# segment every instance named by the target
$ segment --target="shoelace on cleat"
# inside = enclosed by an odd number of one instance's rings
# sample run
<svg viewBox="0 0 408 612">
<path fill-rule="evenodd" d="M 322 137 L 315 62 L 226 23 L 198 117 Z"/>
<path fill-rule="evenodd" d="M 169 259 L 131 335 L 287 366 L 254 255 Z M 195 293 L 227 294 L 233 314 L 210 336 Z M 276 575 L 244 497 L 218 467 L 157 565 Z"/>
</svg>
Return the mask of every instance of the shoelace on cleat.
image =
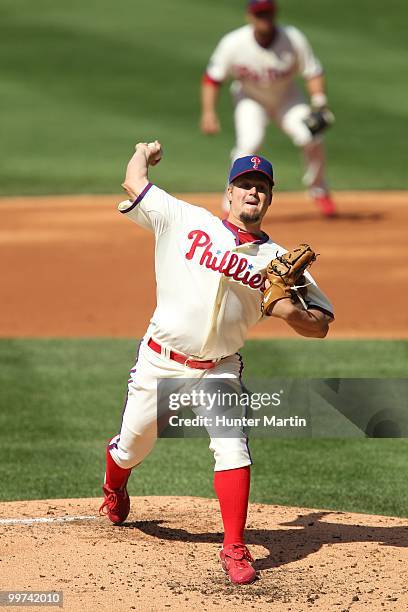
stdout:
<svg viewBox="0 0 408 612">
<path fill-rule="evenodd" d="M 111 509 L 112 511 L 112 507 L 117 503 L 117 495 L 114 493 L 110 493 L 106 499 L 104 501 L 99 510 L 99 513 L 106 514 L 108 514 Z M 107 508 L 107 510 L 104 509 Z"/>
<path fill-rule="evenodd" d="M 227 551 L 226 553 L 225 553 L 228 558 L 232 559 L 238 564 L 242 567 L 246 567 L 246 565 L 245 561 L 253 562 L 254 560 L 251 554 L 248 549 L 245 545 L 233 545 L 233 548 L 236 549 L 243 554 L 243 558 L 241 559 L 236 559 L 232 556 L 228 555 Z"/>
</svg>

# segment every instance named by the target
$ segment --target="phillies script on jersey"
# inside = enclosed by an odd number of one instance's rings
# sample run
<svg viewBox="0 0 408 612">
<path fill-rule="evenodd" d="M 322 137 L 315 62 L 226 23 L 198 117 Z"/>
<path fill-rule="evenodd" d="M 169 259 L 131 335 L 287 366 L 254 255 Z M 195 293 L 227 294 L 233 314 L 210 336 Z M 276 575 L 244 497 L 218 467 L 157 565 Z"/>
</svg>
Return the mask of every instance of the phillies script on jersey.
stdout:
<svg viewBox="0 0 408 612">
<path fill-rule="evenodd" d="M 186 254 L 186 259 L 191 260 L 195 257 L 199 260 L 199 264 L 220 273 L 254 289 L 259 289 L 263 290 L 266 276 L 259 273 L 252 273 L 253 265 L 249 263 L 248 259 L 228 250 L 223 252 L 218 249 L 215 254 L 212 250 L 213 244 L 209 235 L 204 230 L 193 230 L 188 235 L 188 239 L 192 241 L 191 247 Z"/>
</svg>

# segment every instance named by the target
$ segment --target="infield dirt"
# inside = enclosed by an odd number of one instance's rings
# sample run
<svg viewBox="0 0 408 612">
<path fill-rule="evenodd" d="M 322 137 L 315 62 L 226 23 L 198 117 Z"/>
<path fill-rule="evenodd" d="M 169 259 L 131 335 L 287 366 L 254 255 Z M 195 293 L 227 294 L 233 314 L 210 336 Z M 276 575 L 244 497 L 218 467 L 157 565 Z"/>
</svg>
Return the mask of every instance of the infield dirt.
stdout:
<svg viewBox="0 0 408 612">
<path fill-rule="evenodd" d="M 122 196 L 94 196 L 25 197 L 0 199 L 0 274 L 2 281 L 0 337 L 65 337 L 69 336 L 142 337 L 155 305 L 153 236 L 122 216 L 115 208 Z M 277 193 L 264 230 L 277 242 L 290 248 L 301 242 L 309 242 L 321 255 L 311 270 L 317 281 L 334 303 L 337 321 L 331 327 L 330 337 L 408 338 L 407 280 L 408 276 L 408 244 L 406 238 L 408 223 L 407 192 L 341 192 L 336 195 L 340 216 L 331 220 L 323 219 L 302 193 Z M 251 337 L 273 337 L 296 336 L 285 324 L 272 318 L 252 329 Z M 206 206 L 218 215 L 221 196 L 217 194 L 182 194 L 186 200 Z"/>
</svg>

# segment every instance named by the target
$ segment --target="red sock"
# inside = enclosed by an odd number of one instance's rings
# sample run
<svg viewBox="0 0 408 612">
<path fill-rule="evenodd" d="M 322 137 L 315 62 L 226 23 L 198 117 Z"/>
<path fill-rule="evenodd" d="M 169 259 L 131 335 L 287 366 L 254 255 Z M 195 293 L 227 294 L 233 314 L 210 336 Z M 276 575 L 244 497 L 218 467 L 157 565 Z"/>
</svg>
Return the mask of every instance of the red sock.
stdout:
<svg viewBox="0 0 408 612">
<path fill-rule="evenodd" d="M 130 475 L 132 469 L 125 469 L 118 466 L 110 454 L 109 447 L 107 447 L 106 452 L 106 472 L 105 481 L 108 486 L 112 489 L 120 489 L 125 486 Z"/>
<path fill-rule="evenodd" d="M 218 471 L 214 473 L 214 488 L 219 501 L 224 528 L 224 546 L 233 543 L 245 543 L 243 538 L 247 514 L 250 484 L 250 466 L 247 466 L 230 470 Z"/>
</svg>

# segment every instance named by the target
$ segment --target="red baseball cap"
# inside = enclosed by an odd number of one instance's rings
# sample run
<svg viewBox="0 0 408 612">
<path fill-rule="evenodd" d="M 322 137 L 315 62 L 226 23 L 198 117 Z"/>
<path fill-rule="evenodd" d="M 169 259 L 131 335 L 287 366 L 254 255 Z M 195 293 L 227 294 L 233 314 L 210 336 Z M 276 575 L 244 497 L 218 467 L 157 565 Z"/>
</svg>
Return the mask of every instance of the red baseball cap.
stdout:
<svg viewBox="0 0 408 612">
<path fill-rule="evenodd" d="M 256 14 L 262 12 L 273 12 L 277 9 L 275 0 L 249 0 L 247 7 L 249 13 Z"/>
</svg>

